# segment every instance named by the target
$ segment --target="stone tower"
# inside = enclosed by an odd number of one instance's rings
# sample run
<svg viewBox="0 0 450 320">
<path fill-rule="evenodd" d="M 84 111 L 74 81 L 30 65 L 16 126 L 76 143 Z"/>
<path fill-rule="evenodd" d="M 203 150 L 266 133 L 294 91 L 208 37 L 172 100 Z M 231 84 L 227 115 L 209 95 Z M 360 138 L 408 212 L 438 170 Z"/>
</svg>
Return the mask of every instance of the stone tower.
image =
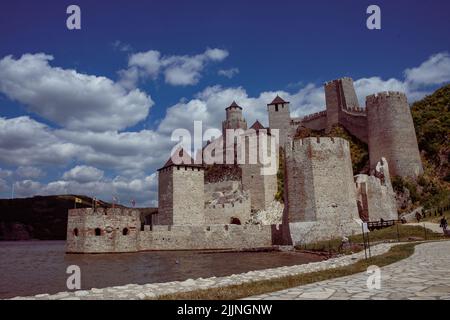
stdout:
<svg viewBox="0 0 450 320">
<path fill-rule="evenodd" d="M 231 105 L 225 109 L 226 111 L 226 118 L 227 119 L 222 122 L 222 132 L 224 137 L 226 136 L 225 134 L 225 130 L 228 129 L 241 129 L 245 130 L 247 129 L 247 125 L 246 121 L 243 117 L 242 112 L 242 107 L 240 107 L 234 100 Z"/>
<path fill-rule="evenodd" d="M 242 172 L 242 183 L 243 189 L 249 192 L 251 201 L 251 209 L 255 211 L 267 208 L 270 203 L 274 200 L 277 189 L 277 178 L 276 174 L 278 169 L 278 144 L 273 145 L 270 140 L 271 138 L 266 128 L 263 127 L 259 121 L 256 121 L 249 130 L 246 131 L 242 138 L 243 143 L 245 143 L 245 163 L 240 165 Z M 270 163 L 264 164 L 260 157 L 261 153 L 260 148 L 263 148 L 262 139 L 267 142 L 265 146 L 266 149 L 265 153 L 270 159 Z M 265 173 L 263 168 L 268 168 L 273 165 L 273 173 L 268 170 Z M 250 153 L 254 155 L 256 164 L 250 161 Z"/>
<path fill-rule="evenodd" d="M 382 157 L 386 158 L 392 175 L 407 176 L 416 177 L 423 173 L 423 169 L 419 151 L 411 112 L 405 94 L 398 92 L 384 92 L 366 97 L 366 106 L 368 121 L 368 140 L 370 159 L 370 165 L 371 169 L 375 169 L 378 162 Z"/>
<path fill-rule="evenodd" d="M 291 120 L 290 115 L 289 102 L 284 101 L 282 98 L 277 95 L 275 99 L 270 103 L 267 106 L 269 118 L 269 125 L 270 129 L 278 129 L 279 131 L 280 146 L 284 147 L 285 144 L 290 133 L 290 124 Z"/>
<path fill-rule="evenodd" d="M 286 145 L 285 182 L 285 202 L 293 244 L 305 243 L 344 236 L 360 232 L 360 222 L 356 200 L 356 188 L 354 182 L 350 153 L 349 142 L 341 138 L 303 138 L 289 141 Z"/>
<path fill-rule="evenodd" d="M 325 83 L 324 87 L 325 91 L 326 106 L 327 116 L 327 126 L 326 128 L 328 132 L 333 125 L 339 124 L 340 113 L 342 109 L 359 109 L 359 105 L 356 93 L 354 87 L 352 78 L 345 77 L 339 79 L 333 80 Z"/>
<path fill-rule="evenodd" d="M 175 164 L 171 157 L 162 168 L 158 169 L 158 174 L 159 182 L 158 193 L 159 209 L 156 218 L 155 224 L 160 225 L 200 225 L 204 224 L 204 169 L 202 166 L 193 164 L 193 160 L 189 156 L 190 161 L 185 161 L 181 164 Z M 180 150 L 180 155 L 183 156 L 184 150 Z"/>
</svg>

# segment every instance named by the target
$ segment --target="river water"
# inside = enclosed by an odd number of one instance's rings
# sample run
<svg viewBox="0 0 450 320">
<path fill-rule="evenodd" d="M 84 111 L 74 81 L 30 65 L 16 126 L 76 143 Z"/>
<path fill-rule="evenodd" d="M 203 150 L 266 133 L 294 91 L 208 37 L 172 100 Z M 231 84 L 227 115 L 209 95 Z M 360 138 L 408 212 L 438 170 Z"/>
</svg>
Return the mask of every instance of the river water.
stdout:
<svg viewBox="0 0 450 320">
<path fill-rule="evenodd" d="M 323 260 L 320 256 L 306 253 L 286 252 L 244 252 L 222 253 L 178 251 L 166 251 L 117 254 L 97 254 L 93 255 L 71 254 L 65 254 L 65 241 L 22 241 L 8 242 L 0 242 L 0 299 L 44 293 L 56 293 L 62 291 L 67 291 L 66 282 L 68 275 L 65 271 L 69 265 L 78 265 L 81 269 L 81 283 L 82 289 L 100 288 L 134 283 L 139 284 L 184 280 L 191 278 L 221 276 L 261 269 L 299 264 Z"/>
</svg>

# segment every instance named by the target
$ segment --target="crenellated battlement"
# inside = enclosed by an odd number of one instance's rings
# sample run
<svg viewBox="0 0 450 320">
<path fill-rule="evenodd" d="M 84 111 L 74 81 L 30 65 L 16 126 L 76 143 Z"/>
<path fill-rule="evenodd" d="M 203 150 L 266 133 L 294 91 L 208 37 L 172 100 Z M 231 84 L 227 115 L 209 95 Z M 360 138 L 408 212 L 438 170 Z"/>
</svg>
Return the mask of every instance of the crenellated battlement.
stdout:
<svg viewBox="0 0 450 320">
<path fill-rule="evenodd" d="M 307 115 L 301 118 L 301 121 L 304 122 L 310 121 L 318 118 L 323 117 L 327 115 L 327 111 L 325 110 L 322 111 Z"/>
<path fill-rule="evenodd" d="M 290 149 L 294 151 L 304 150 L 310 147 L 313 148 L 324 149 L 349 148 L 349 142 L 343 138 L 335 137 L 305 137 L 307 138 L 296 139 L 288 141 L 288 144 L 290 144 Z"/>
<path fill-rule="evenodd" d="M 232 224 L 204 224 L 206 225 L 191 227 L 192 226 L 174 225 L 155 225 L 151 230 L 147 228 L 143 232 L 154 233 L 163 232 L 168 234 L 169 236 L 170 232 L 176 234 L 181 231 L 184 231 L 196 228 L 197 229 L 208 232 L 224 232 L 238 230 L 256 231 L 260 231 L 267 227 L 260 224 L 251 225 L 247 224 L 240 225 Z"/>
<path fill-rule="evenodd" d="M 348 82 L 353 82 L 353 79 L 349 77 L 342 77 L 340 78 L 324 82 L 324 86 L 334 85 L 337 82 L 343 82 L 341 81 Z"/>
<path fill-rule="evenodd" d="M 244 198 L 244 199 L 237 200 L 220 204 L 205 204 L 205 209 L 211 210 L 212 209 L 229 209 L 238 207 L 242 207 L 246 205 L 246 202 L 248 202 L 250 198 L 249 197 L 247 194 Z"/>
<path fill-rule="evenodd" d="M 366 99 L 366 105 L 370 105 L 377 104 L 383 101 L 394 100 L 408 101 L 407 100 L 407 98 L 405 94 L 401 92 L 395 91 L 384 91 L 386 92 L 381 92 L 367 96 Z"/>
<path fill-rule="evenodd" d="M 96 208 L 85 208 L 69 209 L 68 212 L 69 216 L 121 216 L 119 217 L 126 216 L 139 216 L 140 213 L 139 210 L 127 208 L 120 208 L 122 207 L 114 208 L 107 208 L 100 207 Z"/>
</svg>

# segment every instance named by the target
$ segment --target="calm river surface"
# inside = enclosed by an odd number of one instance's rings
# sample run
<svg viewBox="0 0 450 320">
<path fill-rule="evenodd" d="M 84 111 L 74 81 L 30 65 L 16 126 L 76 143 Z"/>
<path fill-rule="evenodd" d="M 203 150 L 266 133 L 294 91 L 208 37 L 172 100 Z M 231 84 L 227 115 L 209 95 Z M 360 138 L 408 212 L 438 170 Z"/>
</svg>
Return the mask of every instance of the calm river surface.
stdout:
<svg viewBox="0 0 450 320">
<path fill-rule="evenodd" d="M 148 252 L 120 254 L 70 255 L 64 253 L 65 241 L 18 241 L 14 242 L 0 242 L 0 298 L 6 298 L 44 293 L 56 293 L 62 291 L 67 291 L 66 282 L 67 278 L 66 269 L 68 265 L 78 265 L 81 269 L 81 289 L 100 288 L 134 283 L 139 284 L 183 280 L 202 277 L 221 276 L 261 269 L 299 264 L 322 260 L 321 256 L 303 253 L 271 252 L 209 253 L 182 251 Z"/>
</svg>

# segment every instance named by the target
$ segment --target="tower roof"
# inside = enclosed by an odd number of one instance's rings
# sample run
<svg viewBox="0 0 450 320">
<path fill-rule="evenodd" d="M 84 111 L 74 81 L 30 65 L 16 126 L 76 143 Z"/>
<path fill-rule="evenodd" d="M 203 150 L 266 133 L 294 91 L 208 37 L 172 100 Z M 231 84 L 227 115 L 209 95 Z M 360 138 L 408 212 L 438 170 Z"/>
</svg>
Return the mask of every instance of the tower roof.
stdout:
<svg viewBox="0 0 450 320">
<path fill-rule="evenodd" d="M 180 158 L 187 157 L 187 161 L 183 161 L 183 162 L 179 164 L 175 164 L 172 159 L 173 154 L 171 156 L 166 162 L 163 167 L 159 168 L 158 171 L 162 170 L 163 169 L 168 168 L 172 166 L 178 166 L 197 167 L 201 167 L 203 166 L 194 163 L 194 161 L 190 155 L 186 153 L 187 154 L 184 154 L 185 150 L 181 147 L 177 149 L 177 150 L 174 154 L 178 154 Z"/>
<path fill-rule="evenodd" d="M 232 108 L 238 108 L 242 110 L 242 107 L 241 107 L 233 100 L 232 104 L 228 107 L 227 106 L 226 110 Z"/>
<path fill-rule="evenodd" d="M 267 105 L 269 105 L 282 104 L 287 103 L 287 102 L 277 95 L 272 102 Z"/>
<path fill-rule="evenodd" d="M 266 129 L 265 128 L 257 119 L 254 124 L 249 128 L 251 129 L 258 130 L 262 129 Z"/>
</svg>

